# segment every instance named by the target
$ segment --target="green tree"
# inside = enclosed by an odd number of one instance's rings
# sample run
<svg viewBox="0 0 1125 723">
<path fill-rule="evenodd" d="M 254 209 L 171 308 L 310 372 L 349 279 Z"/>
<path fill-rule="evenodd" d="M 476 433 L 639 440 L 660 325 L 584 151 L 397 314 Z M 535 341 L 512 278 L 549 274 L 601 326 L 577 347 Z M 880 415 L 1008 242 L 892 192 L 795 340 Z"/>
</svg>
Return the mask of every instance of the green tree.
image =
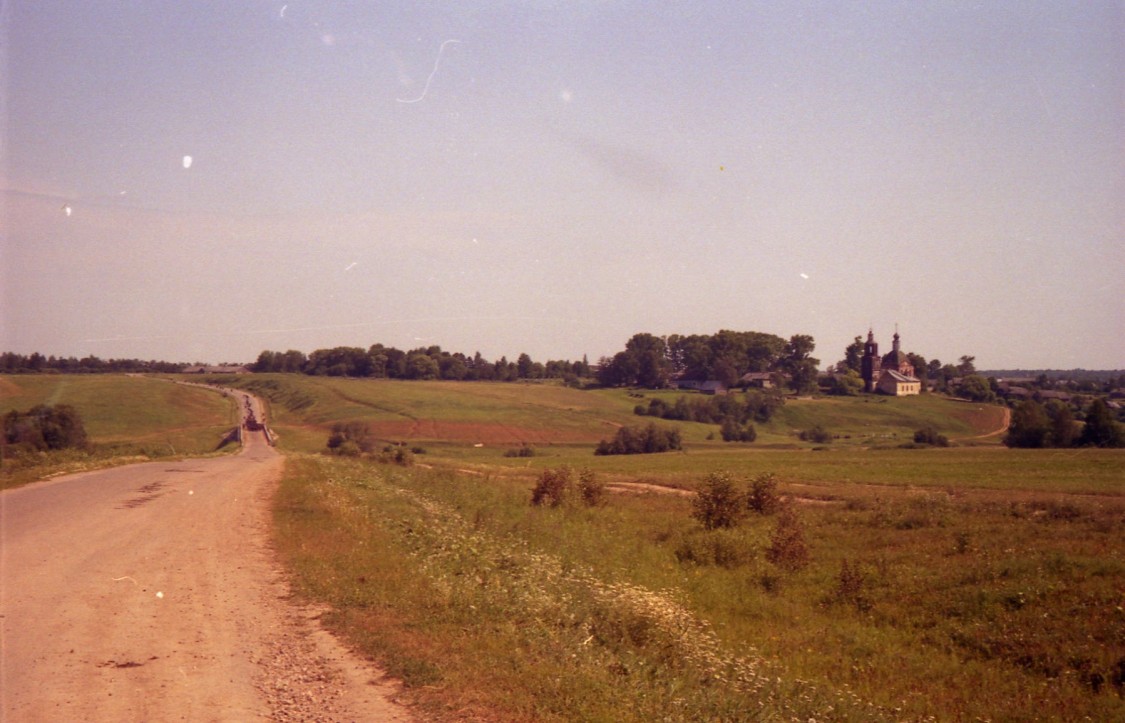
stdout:
<svg viewBox="0 0 1125 723">
<path fill-rule="evenodd" d="M 829 393 L 834 395 L 847 396 L 854 396 L 859 394 L 863 388 L 863 381 L 858 372 L 849 368 L 842 373 L 838 372 L 832 375 L 829 387 Z"/>
<path fill-rule="evenodd" d="M 846 347 L 844 358 L 838 368 L 841 366 L 845 369 L 855 371 L 857 374 L 861 372 L 861 364 L 864 351 L 864 342 L 860 336 L 855 336 L 853 342 Z"/>
<path fill-rule="evenodd" d="M 1033 448 L 1046 447 L 1051 431 L 1050 423 L 1044 408 L 1037 402 L 1033 400 L 1026 400 L 1019 403 L 1013 411 L 1009 429 L 1004 439 L 1004 444 L 1010 447 Z"/>
<path fill-rule="evenodd" d="M 413 351 L 407 356 L 406 365 L 406 375 L 408 379 L 423 380 L 428 380 L 437 379 L 440 374 L 440 368 L 438 362 L 426 353 L 419 351 Z"/>
<path fill-rule="evenodd" d="M 530 356 L 525 353 L 521 353 L 516 361 L 518 378 L 523 379 L 528 379 L 532 377 L 533 362 Z"/>
<path fill-rule="evenodd" d="M 819 360 L 810 356 L 816 346 L 812 336 L 799 334 L 791 337 L 784 350 L 784 355 L 781 363 L 783 368 L 790 376 L 792 387 L 796 393 L 805 393 L 815 391 Z"/>
<path fill-rule="evenodd" d="M 666 387 L 669 379 L 670 367 L 667 357 L 667 346 L 665 340 L 648 333 L 637 333 L 626 344 L 625 354 L 631 358 L 629 366 L 636 369 L 634 379 L 630 382 L 646 388 L 655 389 Z"/>
<path fill-rule="evenodd" d="M 975 373 L 975 356 L 964 355 L 959 358 L 959 362 L 957 368 L 958 373 L 962 376 L 970 375 Z"/>
<path fill-rule="evenodd" d="M 963 397 L 972 401 L 983 402 L 990 402 L 995 400 L 995 395 L 988 380 L 983 376 L 975 374 L 971 374 L 963 377 L 957 391 L 957 396 Z"/>
<path fill-rule="evenodd" d="M 1078 429 L 1073 412 L 1068 404 L 1056 399 L 1052 399 L 1045 406 L 1045 410 L 1050 422 L 1049 444 L 1053 447 L 1068 447 L 1072 446 L 1078 434 Z"/>
<path fill-rule="evenodd" d="M 1104 400 L 1098 398 L 1092 402 L 1085 416 L 1085 424 L 1079 437 L 1079 444 L 1086 446 L 1091 446 L 1115 448 L 1125 446 L 1125 430 L 1122 429 L 1122 425 L 1116 422 Z"/>
</svg>

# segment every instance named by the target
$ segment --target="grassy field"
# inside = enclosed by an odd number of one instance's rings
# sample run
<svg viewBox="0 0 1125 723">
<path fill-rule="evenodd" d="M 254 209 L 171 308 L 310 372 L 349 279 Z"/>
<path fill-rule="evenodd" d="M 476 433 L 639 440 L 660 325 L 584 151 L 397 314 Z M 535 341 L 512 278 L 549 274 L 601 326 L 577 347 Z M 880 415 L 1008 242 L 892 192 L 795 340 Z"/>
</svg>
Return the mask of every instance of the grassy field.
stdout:
<svg viewBox="0 0 1125 723">
<path fill-rule="evenodd" d="M 277 543 L 301 595 L 331 604 L 327 623 L 404 680 L 416 705 L 432 719 L 533 720 L 975 719 L 988 720 L 1108 720 L 1125 718 L 1125 455 L 1119 450 L 1009 450 L 981 436 L 999 428 L 1003 410 L 935 398 L 790 401 L 750 446 L 708 440 L 713 425 L 684 425 L 684 453 L 594 458 L 591 446 L 618 426 L 649 421 L 631 415 L 638 398 L 620 390 L 582 391 L 538 385 L 421 384 L 275 377 L 240 382 L 272 385 L 274 420 L 291 455 L 276 505 Z M 794 571 L 777 566 L 767 554 L 779 517 L 752 514 L 734 530 L 707 531 L 691 517 L 691 492 L 714 470 L 730 470 L 741 480 L 772 471 L 803 530 L 810 563 Z M 366 419 L 386 438 L 426 448 L 412 468 L 318 455 L 333 420 Z M 555 509 L 530 506 L 530 490 L 541 470 L 565 465 L 590 468 L 612 491 L 592 509 L 573 501 Z M 900 445 L 925 423 L 964 443 L 947 449 L 903 449 Z M 791 431 L 818 422 L 841 437 L 822 449 L 796 441 Z M 538 450 L 532 458 L 505 458 L 503 452 L 525 442 Z"/>
<path fill-rule="evenodd" d="M 634 407 L 657 397 L 672 403 L 685 392 L 664 391 L 639 393 L 622 390 L 577 390 L 554 384 L 508 383 L 409 382 L 268 374 L 210 378 L 213 382 L 242 387 L 267 398 L 273 427 L 283 436 L 282 447 L 298 451 L 318 451 L 333 422 L 356 419 L 368 422 L 381 440 L 443 445 L 447 454 L 474 456 L 481 447 L 492 452 L 523 444 L 535 446 L 578 446 L 591 448 L 623 425 L 645 424 L 654 419 L 633 414 Z M 800 442 L 796 433 L 820 423 L 837 437 L 831 445 L 840 448 L 894 446 L 911 440 L 916 429 L 929 425 L 956 441 L 997 445 L 999 436 L 981 439 L 977 436 L 999 429 L 1004 415 L 1001 407 L 967 403 L 934 396 L 895 398 L 864 396 L 789 400 L 769 423 L 757 425 L 759 436 L 754 448 L 808 449 L 816 445 Z M 716 425 L 655 420 L 659 425 L 679 427 L 687 443 L 723 449 Z"/>
<path fill-rule="evenodd" d="M 7 487 L 59 472 L 76 471 L 117 461 L 178 455 L 196 455 L 214 452 L 224 437 L 237 423 L 237 411 L 229 401 L 210 390 L 174 384 L 164 380 L 126 375 L 0 375 L 0 415 L 12 410 L 25 411 L 39 404 L 66 404 L 75 407 L 82 419 L 92 446 L 88 452 L 66 451 L 5 461 L 0 485 Z"/>
</svg>

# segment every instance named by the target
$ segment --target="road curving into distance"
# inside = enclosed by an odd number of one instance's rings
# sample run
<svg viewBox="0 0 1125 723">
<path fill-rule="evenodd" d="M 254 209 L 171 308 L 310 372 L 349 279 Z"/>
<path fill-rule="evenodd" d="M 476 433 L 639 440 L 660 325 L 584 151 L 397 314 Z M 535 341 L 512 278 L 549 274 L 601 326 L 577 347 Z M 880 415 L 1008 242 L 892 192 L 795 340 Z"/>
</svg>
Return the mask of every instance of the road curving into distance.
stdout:
<svg viewBox="0 0 1125 723">
<path fill-rule="evenodd" d="M 314 613 L 293 603 L 270 546 L 270 499 L 282 471 L 283 459 L 258 432 L 244 434 L 244 449 L 235 455 L 180 461 L 153 462 L 62 477 L 0 493 L 0 721 L 90 721 L 411 720 L 407 710 L 391 701 L 397 689 L 318 627 Z M 249 395 L 229 390 L 245 415 Z M 250 406 L 261 420 L 261 405 L 250 397 Z"/>
</svg>

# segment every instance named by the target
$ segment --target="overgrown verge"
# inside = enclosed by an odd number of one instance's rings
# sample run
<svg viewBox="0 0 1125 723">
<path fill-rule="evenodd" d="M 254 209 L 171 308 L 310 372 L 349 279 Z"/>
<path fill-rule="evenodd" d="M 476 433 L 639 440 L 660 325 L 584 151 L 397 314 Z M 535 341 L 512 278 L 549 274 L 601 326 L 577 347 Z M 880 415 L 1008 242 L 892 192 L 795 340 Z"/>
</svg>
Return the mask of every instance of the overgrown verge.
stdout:
<svg viewBox="0 0 1125 723">
<path fill-rule="evenodd" d="M 541 471 L 542 505 L 528 504 L 535 478 L 472 476 L 320 455 L 293 460 L 278 503 L 279 545 L 289 557 L 301 590 L 337 609 L 329 621 L 404 680 L 428 718 L 510 720 L 740 720 L 756 718 L 890 719 L 1117 719 L 1125 708 L 1125 617 L 1120 608 L 1119 582 L 1125 573 L 1120 553 L 1125 505 L 1120 499 L 917 490 L 847 486 L 848 498 L 795 498 L 771 475 L 734 478 L 712 475 L 695 482 L 722 510 L 731 502 L 737 526 L 707 525 L 705 510 L 679 495 L 611 495 L 598 506 L 581 503 L 577 480 L 562 469 Z"/>
<path fill-rule="evenodd" d="M 290 459 L 276 505 L 279 547 L 294 571 L 299 591 L 334 606 L 328 623 L 354 639 L 407 685 L 408 692 L 430 717 L 557 720 L 743 720 L 789 718 L 871 719 L 871 709 L 856 708 L 848 696 L 826 695 L 803 682 L 780 675 L 752 647 L 733 651 L 693 612 L 680 593 L 604 577 L 563 554 L 548 554 L 516 534 L 505 534 L 478 514 L 471 519 L 433 493 L 449 482 L 449 474 L 378 466 L 350 460 L 305 457 Z M 523 502 L 524 515 L 563 515 L 569 510 L 531 507 Z M 573 514 L 598 514 L 588 508 Z"/>
</svg>

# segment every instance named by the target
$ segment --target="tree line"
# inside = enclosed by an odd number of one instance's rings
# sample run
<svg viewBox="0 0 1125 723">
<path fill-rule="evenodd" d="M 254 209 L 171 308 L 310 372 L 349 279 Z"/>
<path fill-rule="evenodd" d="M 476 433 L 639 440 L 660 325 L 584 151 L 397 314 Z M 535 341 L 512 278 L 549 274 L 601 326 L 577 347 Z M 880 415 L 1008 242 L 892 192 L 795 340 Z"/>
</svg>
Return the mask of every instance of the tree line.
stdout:
<svg viewBox="0 0 1125 723">
<path fill-rule="evenodd" d="M 262 351 L 250 369 L 255 372 L 303 373 L 308 375 L 420 380 L 484 381 L 508 381 L 542 379 L 561 379 L 572 384 L 591 375 L 591 368 L 587 361 L 550 360 L 544 363 L 534 361 L 527 353 L 521 353 L 514 362 L 503 356 L 495 361 L 486 360 L 478 350 L 472 357 L 458 352 L 449 352 L 435 345 L 405 351 L 377 343 L 366 349 L 359 347 L 338 347 L 316 350 L 307 355 L 299 351 Z"/>
<path fill-rule="evenodd" d="M 1115 420 L 1109 407 L 1105 401 L 1099 398 L 1091 402 L 1084 415 L 1083 424 L 1078 423 L 1069 405 L 1057 400 L 1049 400 L 1045 405 L 1033 399 L 1023 400 L 1013 408 L 1009 429 L 1004 439 L 1004 444 L 1010 447 L 1030 448 L 1088 446 L 1116 448 L 1125 447 L 1125 426 Z"/>
<path fill-rule="evenodd" d="M 605 386 L 633 386 L 653 389 L 667 387 L 673 379 L 699 381 L 718 381 L 729 387 L 735 386 L 745 374 L 753 372 L 774 372 L 785 374 L 794 390 L 800 392 L 815 390 L 819 360 L 811 356 L 816 344 L 810 335 L 794 335 L 788 340 L 769 333 L 722 330 L 712 335 L 670 335 L 662 338 L 649 333 L 639 333 L 630 338 L 624 349 L 610 357 L 604 357 L 599 361 L 598 381 Z"/>
<path fill-rule="evenodd" d="M 46 356 L 37 352 L 27 355 L 4 351 L 0 356 L 0 373 L 5 374 L 38 373 L 65 373 L 69 374 L 92 373 L 176 373 L 182 371 L 186 364 L 160 361 L 131 359 L 115 359 L 103 360 L 95 356 L 87 356 L 83 358 Z"/>
</svg>

